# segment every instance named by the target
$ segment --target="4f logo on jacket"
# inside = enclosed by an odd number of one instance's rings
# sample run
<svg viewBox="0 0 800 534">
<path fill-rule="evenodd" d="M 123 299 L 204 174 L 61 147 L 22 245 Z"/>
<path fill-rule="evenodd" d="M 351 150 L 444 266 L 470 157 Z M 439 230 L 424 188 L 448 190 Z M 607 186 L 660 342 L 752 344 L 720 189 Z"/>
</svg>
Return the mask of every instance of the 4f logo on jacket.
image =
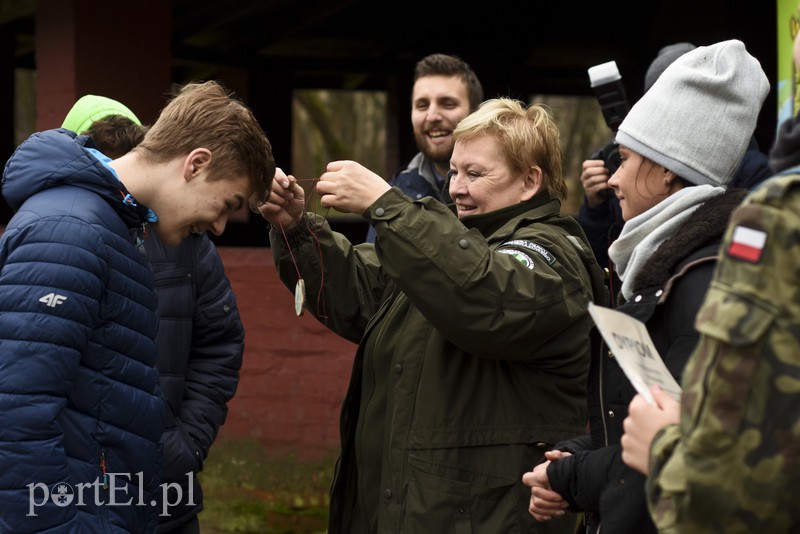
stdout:
<svg viewBox="0 0 800 534">
<path fill-rule="evenodd" d="M 38 300 L 44 303 L 48 306 L 53 308 L 63 303 L 67 300 L 67 297 L 63 295 L 58 295 L 54 293 L 49 293 Z"/>
</svg>

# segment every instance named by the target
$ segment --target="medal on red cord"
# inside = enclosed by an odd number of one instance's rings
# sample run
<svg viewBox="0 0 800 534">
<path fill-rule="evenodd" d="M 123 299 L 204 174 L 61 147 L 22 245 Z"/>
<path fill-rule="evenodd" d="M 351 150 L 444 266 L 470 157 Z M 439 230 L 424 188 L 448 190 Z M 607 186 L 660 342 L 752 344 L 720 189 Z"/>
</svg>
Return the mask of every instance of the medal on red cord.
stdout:
<svg viewBox="0 0 800 534">
<path fill-rule="evenodd" d="M 305 303 L 305 286 L 303 278 L 299 278 L 295 290 L 295 312 L 298 317 L 303 315 L 304 311 Z"/>
</svg>

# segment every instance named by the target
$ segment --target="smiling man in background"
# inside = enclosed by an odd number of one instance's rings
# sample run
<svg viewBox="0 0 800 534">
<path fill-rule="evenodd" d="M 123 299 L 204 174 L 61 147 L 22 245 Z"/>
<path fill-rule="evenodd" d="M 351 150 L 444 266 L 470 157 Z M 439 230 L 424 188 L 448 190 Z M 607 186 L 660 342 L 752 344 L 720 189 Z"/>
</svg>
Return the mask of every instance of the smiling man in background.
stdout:
<svg viewBox="0 0 800 534">
<path fill-rule="evenodd" d="M 439 53 L 426 56 L 416 63 L 412 96 L 411 117 L 415 141 L 419 151 L 404 169 L 390 181 L 390 185 L 396 186 L 415 201 L 430 196 L 442 202 L 449 203 L 446 180 L 454 145 L 452 133 L 461 120 L 476 109 L 483 100 L 483 88 L 475 73 L 469 65 L 459 57 Z M 374 227 L 369 226 L 366 242 L 375 243 Z"/>
</svg>

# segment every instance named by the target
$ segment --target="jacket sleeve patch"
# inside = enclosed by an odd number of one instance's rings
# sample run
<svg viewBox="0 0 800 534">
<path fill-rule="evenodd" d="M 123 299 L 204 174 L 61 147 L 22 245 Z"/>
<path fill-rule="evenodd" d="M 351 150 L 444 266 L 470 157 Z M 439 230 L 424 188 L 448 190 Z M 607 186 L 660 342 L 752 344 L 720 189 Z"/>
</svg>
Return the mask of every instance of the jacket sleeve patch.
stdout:
<svg viewBox="0 0 800 534">
<path fill-rule="evenodd" d="M 556 261 L 556 258 L 547 249 L 536 243 L 526 240 L 514 240 L 502 244 L 501 247 L 509 247 L 524 248 L 532 251 L 542 256 L 549 265 L 553 265 Z"/>
<path fill-rule="evenodd" d="M 731 241 L 727 250 L 728 256 L 752 263 L 759 263 L 767 238 L 766 232 L 737 224 L 733 231 Z"/>
<path fill-rule="evenodd" d="M 517 250 L 513 249 L 503 249 L 498 251 L 499 253 L 506 254 L 511 256 L 519 261 L 529 269 L 534 269 L 534 263 L 532 258 L 526 254 Z"/>
</svg>

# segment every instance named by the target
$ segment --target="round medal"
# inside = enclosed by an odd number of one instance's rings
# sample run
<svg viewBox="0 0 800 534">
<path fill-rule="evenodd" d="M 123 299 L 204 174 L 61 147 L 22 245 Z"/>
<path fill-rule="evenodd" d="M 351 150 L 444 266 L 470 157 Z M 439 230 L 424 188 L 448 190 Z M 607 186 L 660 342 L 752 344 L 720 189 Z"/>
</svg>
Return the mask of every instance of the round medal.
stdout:
<svg viewBox="0 0 800 534">
<path fill-rule="evenodd" d="M 304 311 L 305 301 L 305 289 L 304 280 L 301 278 L 299 278 L 295 290 L 295 312 L 298 317 L 303 315 Z"/>
</svg>

